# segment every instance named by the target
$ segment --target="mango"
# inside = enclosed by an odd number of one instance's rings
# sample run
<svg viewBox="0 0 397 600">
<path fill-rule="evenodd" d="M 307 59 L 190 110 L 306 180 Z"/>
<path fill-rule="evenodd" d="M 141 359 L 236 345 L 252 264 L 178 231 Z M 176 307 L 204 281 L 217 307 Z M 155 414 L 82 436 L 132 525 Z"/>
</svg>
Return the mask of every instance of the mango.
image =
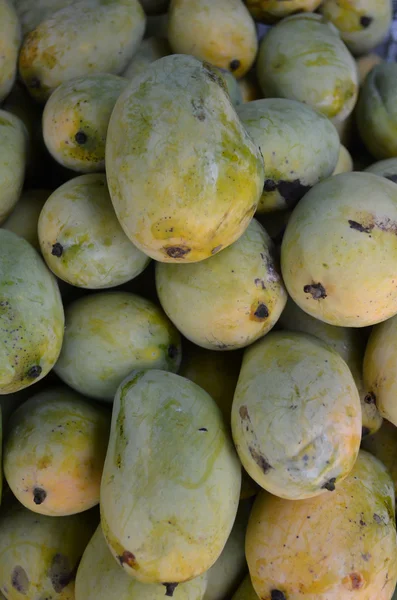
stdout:
<svg viewBox="0 0 397 600">
<path fill-rule="evenodd" d="M 172 49 L 176 53 L 192 55 L 199 59 L 232 72 L 237 79 L 246 74 L 253 64 L 258 50 L 258 45 L 255 24 L 247 8 L 241 0 L 188 0 L 171 0 L 169 11 L 168 38 Z"/>
<path fill-rule="evenodd" d="M 79 2 L 62 8 L 43 21 L 24 38 L 19 57 L 19 68 L 20 74 L 30 94 L 40 103 L 44 103 L 58 86 L 74 78 L 93 74 L 104 73 L 119 74 L 125 69 L 142 40 L 145 27 L 145 15 L 139 0 L 80 0 Z"/>
<path fill-rule="evenodd" d="M 79 561 L 97 525 L 96 513 L 87 513 L 65 517 L 50 517 L 36 514 L 18 504 L 14 503 L 0 512 L 0 588 L 8 600 L 19 600 L 24 597 L 33 600 L 74 600 L 75 575 Z"/>
<path fill-rule="evenodd" d="M 397 494 L 397 463 L 396 459 L 397 455 L 397 428 L 391 423 L 385 419 L 382 424 L 381 428 L 374 434 L 363 439 L 362 442 L 361 447 L 372 454 L 384 464 L 392 478 L 394 486 L 395 494 Z"/>
<path fill-rule="evenodd" d="M 349 172 L 353 171 L 353 161 L 351 156 L 349 152 L 346 147 L 342 144 L 340 144 L 338 160 L 332 175 L 336 175 L 340 173 Z"/>
<path fill-rule="evenodd" d="M 276 323 L 285 305 L 287 297 L 279 272 L 272 241 L 261 225 L 254 218 L 239 240 L 218 254 L 204 261 L 187 265 L 156 263 L 156 286 L 161 305 L 168 316 L 182 334 L 197 345 L 211 350 L 232 350 L 245 347 L 266 334 Z"/>
<path fill-rule="evenodd" d="M 109 288 L 120 285 L 140 274 L 151 260 L 132 244 L 123 231 L 115 215 L 108 191 L 105 174 L 80 175 L 60 186 L 47 200 L 41 212 L 38 224 L 38 234 L 42 253 L 48 266 L 57 277 L 75 286 L 91 289 Z"/>
<path fill-rule="evenodd" d="M 21 38 L 21 29 L 17 14 L 11 0 L 0 0 L 0 105 L 11 90 L 15 80 L 17 72 L 18 55 Z"/>
<path fill-rule="evenodd" d="M 366 168 L 365 171 L 384 177 L 397 184 L 397 157 L 394 158 L 386 159 L 374 163 Z"/>
<path fill-rule="evenodd" d="M 395 281 L 395 266 L 397 259 L 397 239 L 395 233 L 397 218 L 397 188 L 394 183 L 371 173 L 341 173 L 319 183 L 307 193 L 294 210 L 288 222 L 283 239 L 281 251 L 281 265 L 284 282 L 291 297 L 305 312 L 329 324 L 347 327 L 365 327 L 385 320 L 397 313 L 397 287 Z"/>
<path fill-rule="evenodd" d="M 235 593 L 232 597 L 232 600 L 258 600 L 258 597 L 253 587 L 249 574 L 245 578 Z"/>
<path fill-rule="evenodd" d="M 50 516 L 65 516 L 86 511 L 99 503 L 100 484 L 110 430 L 110 419 L 107 411 L 90 403 L 82 397 L 67 388 L 53 388 L 34 395 L 14 412 L 10 419 L 4 450 L 4 472 L 9 486 L 16 497 L 24 506 L 34 512 Z"/>
<path fill-rule="evenodd" d="M 381 462 L 365 451 L 361 451 L 350 475 L 341 484 L 334 493 L 297 502 L 278 498 L 263 491 L 257 498 L 250 516 L 246 540 L 246 554 L 253 587 L 260 598 L 266 600 L 387 600 L 391 598 L 397 579 L 397 559 L 394 488 L 390 476 Z"/>
<path fill-rule="evenodd" d="M 22 121 L 14 115 L 6 111 L 0 110 L 0 137 L 1 141 L 0 150 L 0 225 L 4 222 L 15 206 L 20 196 L 24 181 L 27 158 L 27 150 L 28 138 L 26 129 Z"/>
<path fill-rule="evenodd" d="M 144 73 L 148 65 L 157 60 L 172 53 L 168 40 L 164 37 L 159 37 L 153 36 L 143 40 L 126 69 L 123 73 L 123 77 L 130 79 L 139 74 Z"/>
<path fill-rule="evenodd" d="M 25 35 L 34 29 L 43 21 L 50 17 L 60 9 L 72 5 L 76 0 L 13 0 L 14 5 L 20 21 L 23 35 Z"/>
<path fill-rule="evenodd" d="M 95 398 L 112 402 L 118 387 L 127 375 L 134 369 L 152 368 L 177 371 L 181 360 L 181 348 L 180 335 L 161 310 L 151 302 L 135 294 L 120 291 L 97 293 L 77 299 L 66 308 L 66 325 L 64 341 L 61 353 L 54 369 L 56 373 L 66 384 L 87 397 Z"/>
<path fill-rule="evenodd" d="M 340 38 L 337 30 L 320 15 L 312 13 L 289 16 L 273 27 L 263 39 L 260 46 L 257 62 L 257 75 L 265 97 L 274 98 L 287 98 L 306 103 L 336 122 L 344 120 L 352 111 L 356 103 L 358 90 L 358 75 L 355 61 Z"/>
<path fill-rule="evenodd" d="M 243 124 L 259 148 L 263 156 L 265 177 L 264 187 L 257 211 L 263 213 L 278 210 L 292 209 L 308 190 L 319 181 L 331 175 L 337 165 L 340 143 L 338 134 L 334 126 L 324 115 L 297 101 L 279 98 L 275 99 L 263 99 L 243 104 L 236 109 Z"/>
<path fill-rule="evenodd" d="M 365 347 L 368 340 L 369 332 L 360 328 L 335 327 L 313 317 L 303 311 L 289 298 L 286 306 L 280 317 L 278 324 L 285 330 L 306 333 L 317 337 L 337 351 L 347 364 L 352 374 L 360 396 L 362 415 L 362 435 L 374 434 L 382 425 L 382 418 L 375 404 L 367 395 L 363 380 L 362 371 Z"/>
<path fill-rule="evenodd" d="M 280 497 L 300 500 L 333 491 L 350 472 L 356 460 L 361 440 L 361 411 L 359 395 L 351 373 L 346 363 L 334 349 L 313 336 L 295 332 L 278 331 L 270 334 L 264 339 L 245 351 L 241 370 L 234 397 L 231 416 L 233 438 L 241 461 L 248 474 L 263 488 Z"/>
<path fill-rule="evenodd" d="M 37 253 L 27 241 L 13 233 L 4 229 L 0 229 L 0 394 L 12 393 L 27 387 L 42 379 L 53 368 L 61 349 L 64 330 L 64 313 L 58 286 L 54 278 Z"/>
<path fill-rule="evenodd" d="M 193 57 L 181 55 L 171 55 L 158 60 L 148 66 L 145 73 L 134 78 L 130 85 L 117 101 L 110 120 L 106 146 L 106 172 L 111 198 L 118 218 L 127 235 L 135 245 L 148 255 L 160 262 L 195 262 L 206 259 L 236 241 L 246 229 L 255 211 L 263 186 L 263 162 L 259 151 L 239 120 L 221 79 L 209 64 L 202 63 Z"/>
<path fill-rule="evenodd" d="M 254 19 L 263 23 L 272 24 L 295 13 L 308 12 L 314 12 L 320 4 L 322 0 L 290 0 L 281 2 L 277 0 L 244 0 L 247 6 Z"/>
<path fill-rule="evenodd" d="M 209 569 L 219 557 L 230 534 L 237 512 L 241 481 L 241 466 L 219 409 L 210 396 L 196 384 L 175 374 L 154 369 L 132 372 L 119 387 L 114 402 L 110 438 L 102 479 L 100 500 L 102 529 L 112 553 L 127 573 L 144 583 L 165 583 L 167 596 L 172 594 L 175 584 L 197 577 Z"/>
<path fill-rule="evenodd" d="M 217 72 L 223 80 L 224 83 L 233 105 L 236 107 L 243 103 L 242 91 L 237 80 L 231 72 L 225 69 L 215 67 Z"/>
<path fill-rule="evenodd" d="M 374 52 L 372 52 L 357 58 L 356 61 L 357 66 L 359 75 L 359 81 L 361 86 L 364 83 L 365 79 L 368 74 L 376 65 L 381 64 L 384 60 L 382 57 Z"/>
<path fill-rule="evenodd" d="M 42 209 L 47 199 L 50 195 L 52 191 L 41 189 L 28 190 L 23 191 L 14 209 L 3 224 L 0 226 L 3 228 L 13 232 L 28 241 L 36 250 L 40 251 L 37 228 L 39 217 Z"/>
<path fill-rule="evenodd" d="M 98 526 L 84 553 L 77 572 L 75 588 L 75 600 L 164 600 L 166 588 L 161 584 L 144 584 L 124 573 L 116 563 L 108 547 L 100 526 Z M 174 600 L 202 600 L 207 584 L 207 573 L 177 586 L 173 593 Z"/>
</svg>

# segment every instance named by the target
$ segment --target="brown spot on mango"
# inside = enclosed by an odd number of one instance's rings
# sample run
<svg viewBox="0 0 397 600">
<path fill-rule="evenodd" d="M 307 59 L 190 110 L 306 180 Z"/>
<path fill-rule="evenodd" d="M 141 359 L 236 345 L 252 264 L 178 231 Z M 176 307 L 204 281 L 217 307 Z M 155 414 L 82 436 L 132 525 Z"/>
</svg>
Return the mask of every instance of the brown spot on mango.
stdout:
<svg viewBox="0 0 397 600">
<path fill-rule="evenodd" d="M 350 591 L 358 590 L 362 588 L 364 585 L 365 581 L 363 576 L 361 573 L 353 572 L 347 576 L 343 579 L 343 583 L 346 588 Z"/>
</svg>

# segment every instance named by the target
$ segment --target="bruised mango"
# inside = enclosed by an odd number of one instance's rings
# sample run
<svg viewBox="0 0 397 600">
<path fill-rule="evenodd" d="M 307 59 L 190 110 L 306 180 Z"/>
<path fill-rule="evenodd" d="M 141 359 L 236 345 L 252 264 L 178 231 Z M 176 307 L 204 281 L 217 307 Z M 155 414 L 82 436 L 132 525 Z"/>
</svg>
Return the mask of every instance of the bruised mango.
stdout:
<svg viewBox="0 0 397 600">
<path fill-rule="evenodd" d="M 219 557 L 230 534 L 237 512 L 241 480 L 241 467 L 219 408 L 209 395 L 194 383 L 176 374 L 155 370 L 135 371 L 120 385 L 114 401 L 110 439 L 102 480 L 100 502 L 103 533 L 113 554 L 128 573 L 143 583 L 165 583 L 168 596 L 176 584 L 197 577 L 209 569 Z"/>
<path fill-rule="evenodd" d="M 254 589 L 262 600 L 365 600 L 389 600 L 395 587 L 397 576 L 397 556 L 394 489 L 390 476 L 380 461 L 365 451 L 361 451 L 351 473 L 333 493 L 297 502 L 278 498 L 263 491 L 257 498 L 250 516 L 246 540 L 246 556 Z"/>
<path fill-rule="evenodd" d="M 86 396 L 112 402 L 119 385 L 133 369 L 152 368 L 177 371 L 180 363 L 181 355 L 180 335 L 160 309 L 151 302 L 139 296 L 126 292 L 102 292 L 81 298 L 71 303 L 66 310 L 66 325 L 64 341 L 59 359 L 55 367 L 56 374 L 68 385 Z"/>
<path fill-rule="evenodd" d="M 244 0 L 252 16 L 258 21 L 269 24 L 274 23 L 292 14 L 304 12 L 314 12 L 320 4 L 322 0 L 284 0 L 281 2 L 278 0 Z"/>
<path fill-rule="evenodd" d="M 388 470 L 392 478 L 396 495 L 397 493 L 397 428 L 390 422 L 384 419 L 381 428 L 374 434 L 365 438 L 362 442 L 361 447 L 372 454 L 384 464 Z"/>
<path fill-rule="evenodd" d="M 334 175 L 345 172 L 349 172 L 353 171 L 353 161 L 351 156 L 349 152 L 343 144 L 341 144 L 339 149 L 339 153 L 338 160 L 332 175 Z"/>
<path fill-rule="evenodd" d="M 300 102 L 281 98 L 275 99 L 263 99 L 243 104 L 236 109 L 242 122 L 262 153 L 264 164 L 265 180 L 262 195 L 257 209 L 259 213 L 290 209 L 290 211 L 308 190 L 319 181 L 331 175 L 337 163 L 340 144 L 338 134 L 334 126 L 325 116 Z"/>
<path fill-rule="evenodd" d="M 249 574 L 245 578 L 235 593 L 232 597 L 232 600 L 258 600 L 258 597 L 253 587 Z"/>
<path fill-rule="evenodd" d="M 13 233 L 4 229 L 0 229 L 0 394 L 15 392 L 31 385 L 43 378 L 52 368 L 58 357 L 62 344 L 64 329 L 64 315 L 62 303 L 57 283 L 37 253 L 27 241 Z"/>
<path fill-rule="evenodd" d="M 0 105 L 11 90 L 15 80 L 17 72 L 18 55 L 21 38 L 21 30 L 17 14 L 11 0 L 0 0 Z"/>
<path fill-rule="evenodd" d="M 34 29 L 43 21 L 50 17 L 58 10 L 71 5 L 76 1 L 74 0 L 13 0 L 14 5 L 20 21 L 23 35 L 25 35 Z"/>
<path fill-rule="evenodd" d="M 239 240 L 218 254 L 204 261 L 187 265 L 175 265 L 158 263 L 156 267 L 156 287 L 162 307 L 181 333 L 194 343 L 205 348 L 216 350 L 230 350 L 244 347 L 266 334 L 275 324 L 285 305 L 287 297 L 279 272 L 271 239 L 261 225 L 254 218 Z"/>
<path fill-rule="evenodd" d="M 27 150 L 28 138 L 26 129 L 22 121 L 16 116 L 6 111 L 0 110 L 0 137 L 1 141 L 0 148 L 0 224 L 4 222 L 15 206 L 20 196 L 24 181 L 27 158 Z"/>
<path fill-rule="evenodd" d="M 148 66 L 145 73 L 134 78 L 130 85 L 117 101 L 110 120 L 106 146 L 106 169 L 109 188 L 115 211 L 124 230 L 133 243 L 151 257 L 162 262 L 195 262 L 205 259 L 231 244 L 243 234 L 255 212 L 263 186 L 263 163 L 260 153 L 238 118 L 222 80 L 210 65 L 202 63 L 191 56 L 171 55 L 160 59 Z"/>
<path fill-rule="evenodd" d="M 163 584 L 148 584 L 142 583 L 123 572 L 112 556 L 102 532 L 101 526 L 98 526 L 84 553 L 77 572 L 75 588 L 75 600 L 164 600 L 166 590 Z M 177 586 L 172 595 L 175 600 L 202 600 L 207 584 L 207 573 Z"/>
<path fill-rule="evenodd" d="M 374 163 L 365 169 L 365 171 L 384 177 L 397 184 L 397 157 L 394 158 L 386 159 Z"/>
<path fill-rule="evenodd" d="M 37 227 L 40 214 L 43 207 L 47 199 L 51 195 L 51 190 L 38 189 L 23 191 L 13 211 L 1 226 L 3 228 L 13 232 L 19 236 L 27 240 L 36 250 L 40 251 L 40 246 L 38 238 Z"/>
<path fill-rule="evenodd" d="M 171 0 L 169 12 L 168 37 L 172 48 L 175 53 L 192 55 L 201 60 L 230 71 L 238 78 L 242 77 L 252 66 L 256 56 L 258 45 L 255 24 L 242 0 L 194 0 Z"/>
<path fill-rule="evenodd" d="M 133 245 L 123 231 L 115 215 L 107 187 L 105 174 L 88 174 L 72 179 L 61 186 L 48 198 L 41 212 L 38 224 L 38 232 L 42 253 L 49 267 L 57 277 L 75 286 L 92 289 L 109 288 L 122 284 L 140 274 L 151 260 Z"/>
<path fill-rule="evenodd" d="M 39 102 L 44 103 L 58 86 L 72 79 L 82 76 L 101 73 L 119 74 L 123 71 L 142 40 L 145 27 L 145 15 L 138 0 L 80 0 L 79 2 L 62 8 L 43 21 L 24 38 L 19 58 L 19 68 L 20 74 L 31 95 Z"/>
<path fill-rule="evenodd" d="M 397 286 L 395 276 L 395 266 L 397 259 L 397 185 L 371 173 L 353 172 L 339 174 L 320 182 L 304 196 L 291 215 L 284 234 L 281 251 L 281 264 L 284 281 L 290 296 L 305 312 L 329 324 L 348 327 L 364 327 L 383 321 L 397 313 Z"/>
<path fill-rule="evenodd" d="M 172 53 L 172 52 L 167 39 L 163 37 L 152 36 L 142 41 L 137 51 L 126 69 L 123 73 L 124 78 L 131 79 L 135 76 L 144 72 L 149 64 L 159 59 Z"/>
</svg>

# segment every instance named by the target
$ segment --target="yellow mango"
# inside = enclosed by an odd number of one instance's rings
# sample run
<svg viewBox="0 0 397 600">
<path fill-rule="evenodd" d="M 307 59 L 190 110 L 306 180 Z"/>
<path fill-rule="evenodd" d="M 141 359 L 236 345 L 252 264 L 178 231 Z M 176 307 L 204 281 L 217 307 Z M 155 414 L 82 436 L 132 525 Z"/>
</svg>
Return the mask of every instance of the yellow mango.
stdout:
<svg viewBox="0 0 397 600">
<path fill-rule="evenodd" d="M 27 240 L 36 250 L 40 251 L 37 228 L 39 217 L 42 209 L 47 199 L 51 195 L 51 190 L 37 189 L 23 191 L 19 199 L 12 212 L 1 226 L 3 228 L 13 232 L 19 236 Z"/>
<path fill-rule="evenodd" d="M 0 0 L 0 105 L 13 87 L 17 72 L 18 55 L 21 38 L 21 29 L 17 14 L 13 5 L 12 0 Z"/>
<path fill-rule="evenodd" d="M 192 382 L 175 374 L 156 370 L 134 371 L 119 387 L 114 402 L 110 438 L 102 480 L 100 501 L 102 529 L 111 551 L 128 573 L 143 583 L 164 583 L 170 596 L 176 583 L 184 582 L 200 575 L 209 569 L 219 557 L 230 534 L 237 512 L 241 481 L 241 467 L 230 436 L 215 401 L 203 390 Z"/>
<path fill-rule="evenodd" d="M 235 593 L 232 597 L 232 600 L 258 600 L 258 597 L 253 587 L 249 574 L 245 578 Z"/>
<path fill-rule="evenodd" d="M 264 23 L 271 24 L 276 22 L 290 15 L 303 12 L 314 12 L 321 3 L 321 0 L 284 0 L 281 2 L 278 0 L 245 0 L 248 8 L 253 17 L 257 20 Z"/>
<path fill-rule="evenodd" d="M 332 174 L 332 175 L 336 175 L 340 173 L 349 172 L 353 171 L 353 161 L 351 156 L 349 152 L 343 144 L 341 144 L 339 150 L 339 154 L 338 161 Z"/>
<path fill-rule="evenodd" d="M 384 464 L 388 470 L 392 478 L 394 486 L 395 494 L 397 494 L 397 428 L 390 422 L 384 419 L 381 428 L 374 434 L 363 439 L 361 447 L 372 454 Z"/>
<path fill-rule="evenodd" d="M 172 53 L 172 52 L 167 39 L 163 37 L 152 36 L 143 40 L 126 69 L 123 73 L 123 77 L 130 79 L 139 74 L 144 73 L 148 65 L 157 60 Z"/>
<path fill-rule="evenodd" d="M 27 131 L 22 121 L 16 116 L 9 112 L 0 110 L 0 137 L 1 141 L 0 148 L 0 224 L 3 223 L 12 211 L 20 197 L 24 181 L 27 158 L 28 138 Z"/>
</svg>

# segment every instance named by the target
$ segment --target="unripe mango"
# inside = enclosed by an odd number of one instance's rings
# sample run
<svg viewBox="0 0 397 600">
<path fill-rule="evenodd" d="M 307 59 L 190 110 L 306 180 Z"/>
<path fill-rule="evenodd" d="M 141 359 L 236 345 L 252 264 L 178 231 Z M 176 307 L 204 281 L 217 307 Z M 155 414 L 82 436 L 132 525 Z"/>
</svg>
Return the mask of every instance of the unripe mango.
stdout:
<svg viewBox="0 0 397 600">
<path fill-rule="evenodd" d="M 51 16 L 60 9 L 73 4 L 76 0 L 13 0 L 14 5 L 20 21 L 23 35 L 25 35 L 34 29 L 43 21 Z"/>
</svg>

